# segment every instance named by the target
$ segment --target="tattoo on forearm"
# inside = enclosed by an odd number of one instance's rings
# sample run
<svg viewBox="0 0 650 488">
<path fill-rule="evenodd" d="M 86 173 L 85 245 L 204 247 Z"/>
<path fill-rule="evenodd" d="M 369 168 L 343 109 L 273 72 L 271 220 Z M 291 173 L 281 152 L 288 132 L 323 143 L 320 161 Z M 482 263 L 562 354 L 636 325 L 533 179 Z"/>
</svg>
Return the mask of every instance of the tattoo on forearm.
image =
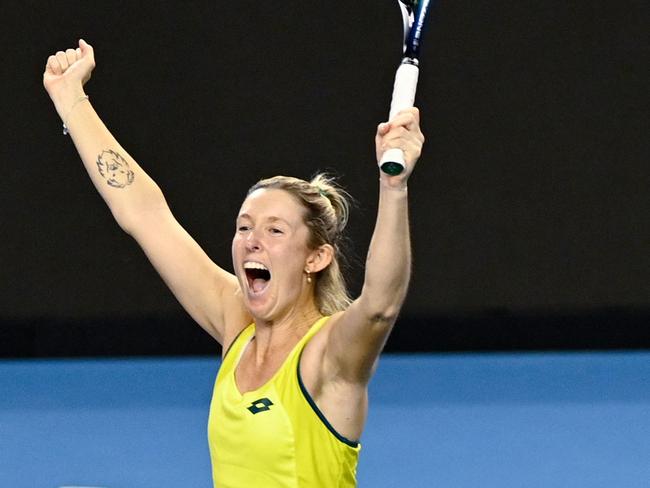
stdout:
<svg viewBox="0 0 650 488">
<path fill-rule="evenodd" d="M 117 188 L 124 188 L 129 185 L 134 181 L 134 174 L 127 162 L 119 153 L 111 150 L 105 150 L 98 155 L 97 164 L 100 175 L 107 181 L 108 185 Z"/>
</svg>

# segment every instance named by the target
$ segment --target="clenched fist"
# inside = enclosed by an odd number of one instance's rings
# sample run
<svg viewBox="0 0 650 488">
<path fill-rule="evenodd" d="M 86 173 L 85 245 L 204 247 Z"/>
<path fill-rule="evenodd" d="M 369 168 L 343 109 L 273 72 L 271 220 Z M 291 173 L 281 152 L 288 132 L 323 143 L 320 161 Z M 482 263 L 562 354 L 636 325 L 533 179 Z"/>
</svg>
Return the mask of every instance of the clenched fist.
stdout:
<svg viewBox="0 0 650 488">
<path fill-rule="evenodd" d="M 413 107 L 401 111 L 390 121 L 379 124 L 375 138 L 376 153 L 377 161 L 380 161 L 385 151 L 392 148 L 397 148 L 402 150 L 406 167 L 402 173 L 396 176 L 390 176 L 383 172 L 380 173 L 381 178 L 391 182 L 391 186 L 399 186 L 404 184 L 413 170 L 420 155 L 425 138 L 420 129 L 420 114 L 417 108 Z"/>
<path fill-rule="evenodd" d="M 73 98 L 83 92 L 83 86 L 90 78 L 95 65 L 93 48 L 82 39 L 80 39 L 78 48 L 74 49 L 70 48 L 65 51 L 58 51 L 56 54 L 49 56 L 43 75 L 43 85 L 50 96 L 56 104 L 58 100 Z"/>
</svg>

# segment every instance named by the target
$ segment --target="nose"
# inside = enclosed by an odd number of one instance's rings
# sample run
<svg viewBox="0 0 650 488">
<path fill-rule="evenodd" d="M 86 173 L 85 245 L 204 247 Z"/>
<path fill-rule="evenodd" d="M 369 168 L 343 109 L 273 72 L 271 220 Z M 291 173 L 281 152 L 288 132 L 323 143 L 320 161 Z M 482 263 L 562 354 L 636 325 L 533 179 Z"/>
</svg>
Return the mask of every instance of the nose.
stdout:
<svg viewBox="0 0 650 488">
<path fill-rule="evenodd" d="M 253 252 L 258 251 L 261 249 L 261 245 L 259 240 L 257 236 L 256 235 L 255 231 L 250 231 L 246 237 L 246 250 L 250 252 Z"/>
</svg>

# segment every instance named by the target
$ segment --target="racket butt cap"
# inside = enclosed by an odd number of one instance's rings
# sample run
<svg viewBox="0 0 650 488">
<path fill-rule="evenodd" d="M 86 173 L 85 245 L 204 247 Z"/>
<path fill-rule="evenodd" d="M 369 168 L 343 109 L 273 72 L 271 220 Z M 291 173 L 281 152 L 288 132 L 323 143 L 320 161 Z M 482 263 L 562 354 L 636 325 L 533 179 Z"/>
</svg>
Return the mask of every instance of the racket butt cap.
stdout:
<svg viewBox="0 0 650 488">
<path fill-rule="evenodd" d="M 382 164 L 380 168 L 385 173 L 391 176 L 395 176 L 400 174 L 404 170 L 404 166 L 396 162 L 389 161 Z"/>
</svg>

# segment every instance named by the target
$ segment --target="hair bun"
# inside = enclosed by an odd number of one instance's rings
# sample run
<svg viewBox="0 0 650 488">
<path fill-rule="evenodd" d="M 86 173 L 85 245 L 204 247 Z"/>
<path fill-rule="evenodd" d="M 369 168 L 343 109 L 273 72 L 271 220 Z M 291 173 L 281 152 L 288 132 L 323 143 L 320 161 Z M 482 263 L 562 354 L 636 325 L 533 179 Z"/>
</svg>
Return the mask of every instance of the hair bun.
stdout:
<svg viewBox="0 0 650 488">
<path fill-rule="evenodd" d="M 337 184 L 334 177 L 330 176 L 325 173 L 318 173 L 311 179 L 310 184 L 316 188 L 321 196 L 328 199 L 336 215 L 337 224 L 336 227 L 337 234 L 341 235 L 348 222 L 350 205 L 349 200 L 351 199 L 350 195 Z"/>
</svg>

